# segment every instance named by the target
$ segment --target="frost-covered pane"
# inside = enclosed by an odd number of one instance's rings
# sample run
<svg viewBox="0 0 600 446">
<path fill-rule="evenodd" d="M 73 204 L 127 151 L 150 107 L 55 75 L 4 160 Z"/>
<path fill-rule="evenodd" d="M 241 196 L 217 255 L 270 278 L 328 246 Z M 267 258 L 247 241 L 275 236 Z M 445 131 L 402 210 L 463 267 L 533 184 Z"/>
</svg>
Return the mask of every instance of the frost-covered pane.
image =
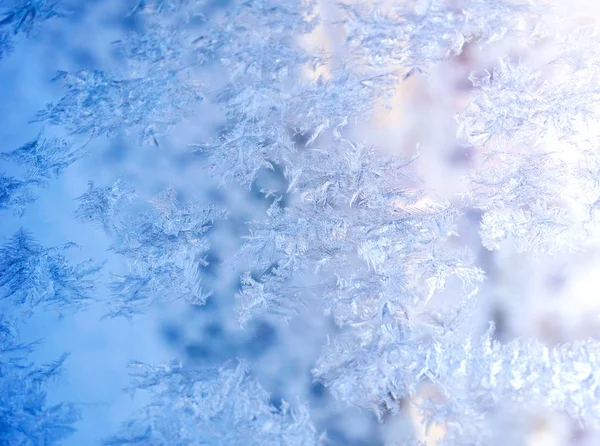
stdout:
<svg viewBox="0 0 600 446">
<path fill-rule="evenodd" d="M 176 361 L 162 367 L 136 363 L 135 387 L 149 392 L 153 401 L 106 444 L 317 444 L 331 434 L 332 444 L 353 444 L 350 425 L 337 427 L 333 413 L 353 410 L 382 431 L 404 416 L 402 435 L 371 436 L 359 444 L 433 444 L 431 431 L 438 431 L 441 444 L 530 444 L 525 418 L 539 409 L 559 414 L 588 433 L 597 427 L 597 321 L 588 315 L 585 343 L 554 327 L 574 311 L 569 296 L 597 288 L 591 254 L 598 249 L 599 165 L 598 31 L 590 1 L 405 0 L 401 2 L 272 0 L 246 1 L 135 0 L 94 5 L 99 15 L 86 18 L 107 31 L 57 57 L 53 99 L 33 117 L 41 134 L 2 151 L 0 209 L 21 214 L 34 201 L 37 186 L 54 187 L 38 209 L 54 208 L 55 196 L 68 197 L 80 230 L 111 250 L 110 274 L 95 288 L 96 263 L 70 265 L 63 248 L 44 248 L 22 229 L 0 251 L 0 296 L 8 312 L 49 304 L 60 309 L 98 298 L 111 317 L 159 311 L 166 319 L 185 302 L 191 304 L 169 337 Z M 0 2 L 0 56 L 19 49 L 20 38 L 50 27 L 49 19 L 67 14 L 66 2 Z M 513 313 L 522 314 L 532 296 L 555 310 L 538 329 L 519 330 L 505 320 L 507 301 L 513 300 Z M 198 314 L 211 321 L 210 351 L 219 350 L 218 358 L 247 358 L 212 368 L 217 360 L 188 340 Z M 1 383 L 6 407 L 22 407 L 29 388 L 11 394 L 13 375 L 24 367 L 1 363 L 0 373 L 11 371 Z M 540 273 L 528 279 L 515 273 L 523 257 Z M 60 439 L 55 427 L 37 425 L 51 436 L 30 438 L 47 443 Z M 22 379 L 21 387 L 58 367 L 61 361 Z M 55 410 L 69 427 L 72 414 L 38 404 L 33 412 Z M 581 265 L 589 267 L 573 286 L 566 277 Z M 246 342 L 245 334 L 261 324 L 272 328 Z M 498 324 L 498 333 L 482 333 L 492 317 Z M 545 264 L 564 263 L 548 273 Z"/>
</svg>

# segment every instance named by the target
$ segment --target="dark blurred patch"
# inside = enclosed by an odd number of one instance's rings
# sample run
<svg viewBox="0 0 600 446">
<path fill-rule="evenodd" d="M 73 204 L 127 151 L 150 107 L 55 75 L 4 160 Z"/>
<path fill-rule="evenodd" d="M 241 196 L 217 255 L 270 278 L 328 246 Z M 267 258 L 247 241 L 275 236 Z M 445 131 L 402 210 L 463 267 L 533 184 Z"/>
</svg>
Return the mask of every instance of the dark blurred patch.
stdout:
<svg viewBox="0 0 600 446">
<path fill-rule="evenodd" d="M 492 311 L 491 318 L 495 326 L 494 337 L 497 340 L 502 342 L 507 340 L 508 333 L 507 330 L 507 318 L 506 311 L 499 306 L 496 306 Z"/>
<path fill-rule="evenodd" d="M 180 344 L 182 341 L 182 335 L 179 329 L 176 325 L 172 324 L 166 324 L 161 327 L 161 334 L 164 339 L 170 346 L 174 346 Z"/>
<path fill-rule="evenodd" d="M 206 199 L 212 203 L 218 204 L 222 204 L 226 202 L 227 197 L 223 189 L 220 189 L 213 187 L 206 191 Z"/>
<path fill-rule="evenodd" d="M 304 148 L 310 139 L 310 133 L 306 133 L 296 132 L 290 130 L 290 135 L 292 140 L 297 148 L 300 149 Z"/>
<path fill-rule="evenodd" d="M 328 445 L 333 446 L 384 446 L 384 442 L 375 431 L 371 435 L 365 436 L 367 438 L 351 438 L 346 432 L 346 428 L 342 426 L 332 426 L 327 429 L 327 436 L 329 440 Z"/>
<path fill-rule="evenodd" d="M 223 328 L 221 324 L 217 322 L 211 322 L 204 327 L 204 332 L 208 338 L 222 338 L 224 334 L 224 332 Z"/>
<path fill-rule="evenodd" d="M 81 69 L 99 69 L 99 63 L 97 58 L 92 51 L 86 48 L 80 47 L 76 47 L 71 50 L 71 58 L 74 63 Z"/>
<path fill-rule="evenodd" d="M 464 211 L 469 220 L 475 223 L 480 223 L 484 213 L 484 211 L 480 209 L 476 208 L 468 208 Z"/>
<path fill-rule="evenodd" d="M 453 165 L 462 167 L 466 167 L 470 166 L 472 162 L 475 155 L 475 147 L 464 147 L 458 146 L 453 149 L 450 154 L 449 158 L 449 162 Z"/>
<path fill-rule="evenodd" d="M 497 269 L 495 257 L 495 252 L 491 251 L 484 247 L 480 247 L 479 251 L 477 253 L 477 263 L 480 268 L 484 271 L 488 280 L 493 281 L 497 279 L 499 275 Z"/>
<path fill-rule="evenodd" d="M 202 270 L 203 276 L 208 276 L 211 278 L 217 278 L 218 267 L 221 262 L 221 257 L 217 254 L 218 250 L 214 247 L 212 247 L 204 258 L 208 265 L 203 267 L 202 266 Z"/>
<path fill-rule="evenodd" d="M 124 140 L 120 138 L 113 138 L 110 144 L 108 144 L 106 150 L 103 151 L 102 155 L 102 164 L 111 165 L 117 164 L 121 164 L 126 161 L 130 152 Z"/>
<path fill-rule="evenodd" d="M 190 343 L 185 348 L 185 352 L 187 356 L 191 359 L 195 361 L 200 361 L 204 362 L 209 361 L 213 361 L 216 359 L 214 354 L 208 346 L 203 343 Z"/>
<path fill-rule="evenodd" d="M 564 272 L 560 271 L 552 273 L 547 277 L 546 283 L 549 290 L 551 296 L 557 296 L 557 293 L 564 288 L 567 282 L 567 278 Z"/>
<path fill-rule="evenodd" d="M 261 168 L 251 187 L 251 191 L 252 197 L 259 201 L 265 200 L 267 206 L 271 206 L 276 199 L 280 198 L 279 205 L 282 209 L 288 205 L 289 197 L 287 190 L 289 183 L 285 176 L 283 168 L 279 164 L 274 164 L 273 169 Z"/>
<path fill-rule="evenodd" d="M 133 14 L 135 15 L 118 16 L 114 18 L 114 23 L 121 28 L 124 32 L 133 32 L 142 33 L 144 28 L 144 21 L 140 16 Z"/>
<path fill-rule="evenodd" d="M 324 399 L 327 395 L 327 390 L 323 383 L 318 381 L 312 383 L 310 389 L 310 394 L 311 398 L 315 399 L 320 400 Z"/>
<path fill-rule="evenodd" d="M 244 353 L 251 358 L 257 358 L 264 354 L 276 344 L 277 340 L 277 334 L 275 328 L 266 322 L 263 321 L 258 323 L 254 329 L 253 334 L 244 346 Z"/>
<path fill-rule="evenodd" d="M 280 412 L 282 408 L 283 404 L 283 398 L 277 395 L 272 394 L 269 399 L 269 403 L 278 411 Z"/>
<path fill-rule="evenodd" d="M 219 365 L 239 354 L 239 349 L 234 336 L 226 337 L 219 334 L 214 336 L 206 336 L 201 340 L 188 343 L 185 348 L 185 355 L 191 360 L 199 364 L 210 366 Z"/>
<path fill-rule="evenodd" d="M 231 4 L 231 0 L 210 0 L 206 2 L 205 11 L 208 13 L 213 12 L 216 10 L 224 8 L 230 5 Z"/>
<path fill-rule="evenodd" d="M 473 82 L 467 78 L 461 78 L 460 80 L 456 82 L 455 87 L 457 91 L 462 92 L 469 92 L 474 89 L 473 88 Z"/>
<path fill-rule="evenodd" d="M 187 27 L 198 27 L 202 26 L 206 24 L 206 20 L 205 16 L 197 14 L 197 15 L 192 16 L 186 24 Z"/>
</svg>

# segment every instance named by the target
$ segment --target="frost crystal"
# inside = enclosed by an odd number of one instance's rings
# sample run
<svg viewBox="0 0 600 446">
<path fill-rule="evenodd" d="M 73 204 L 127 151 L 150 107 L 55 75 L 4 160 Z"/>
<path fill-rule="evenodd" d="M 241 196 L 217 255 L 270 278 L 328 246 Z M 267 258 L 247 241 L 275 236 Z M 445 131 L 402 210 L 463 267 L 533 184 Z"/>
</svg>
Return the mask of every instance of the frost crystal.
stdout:
<svg viewBox="0 0 600 446">
<path fill-rule="evenodd" d="M 76 219 L 99 223 L 104 230 L 115 237 L 114 250 L 126 259 L 129 267 L 127 273 L 115 276 L 111 286 L 114 293 L 114 304 L 113 315 L 131 315 L 141 311 L 160 296 L 167 296 L 168 301 L 183 298 L 194 304 L 203 304 L 208 295 L 200 286 L 200 267 L 208 265 L 203 257 L 208 249 L 208 243 L 204 236 L 214 218 L 220 214 L 212 208 L 203 208 L 194 203 L 183 206 L 178 203 L 175 190 L 169 189 L 149 200 L 142 200 L 125 181 L 118 181 L 110 188 L 97 188 L 91 183 L 87 193 L 79 197 L 80 205 L 76 212 Z"/>
<path fill-rule="evenodd" d="M 74 134 L 82 134 L 90 139 L 103 135 L 110 137 L 116 136 L 118 131 L 128 132 L 137 131 L 140 139 L 158 145 L 157 136 L 168 129 L 177 122 L 175 117 L 183 114 L 182 107 L 199 100 L 199 96 L 189 87 L 180 86 L 172 75 L 165 74 L 165 78 L 145 77 L 126 79 L 115 79 L 100 71 L 83 70 L 73 74 L 62 72 L 55 79 L 63 81 L 68 93 L 56 103 L 48 105 L 46 109 L 38 112 L 37 120 L 46 121 L 54 125 L 63 125 Z M 166 101 L 167 97 L 175 100 Z M 164 108 L 167 102 L 169 108 Z"/>
<path fill-rule="evenodd" d="M 63 402 L 56 405 L 48 405 L 46 401 L 46 385 L 60 372 L 60 368 L 68 355 L 63 355 L 59 360 L 41 367 L 36 367 L 24 361 L 24 356 L 31 350 L 32 346 L 18 343 L 16 330 L 4 319 L 0 320 L 0 444 L 20 446 L 39 444 L 56 444 L 66 438 L 75 430 L 74 425 L 81 418 L 77 406 Z"/>
<path fill-rule="evenodd" d="M 40 23 L 55 17 L 64 16 L 68 14 L 68 10 L 60 6 L 64 2 L 60 0 L 2 0 L 0 3 L 0 60 L 8 50 L 12 49 L 12 40 L 13 36 L 22 33 L 26 35 L 30 35 L 39 27 Z"/>
<path fill-rule="evenodd" d="M 13 177 L 8 176 L 4 174 L 0 174 L 0 210 L 10 209 L 19 214 L 23 213 L 27 205 L 35 200 L 35 196 L 29 187 L 32 183 L 37 184 L 33 181 L 24 181 L 18 180 Z"/>
<path fill-rule="evenodd" d="M 279 409 L 270 404 L 268 394 L 249 373 L 248 364 L 242 361 L 237 364 L 228 364 L 217 369 L 201 370 L 190 370 L 177 363 L 158 367 L 133 362 L 135 388 L 150 390 L 153 394 L 153 400 L 139 419 L 129 422 L 124 428 L 126 433 L 105 441 L 105 445 L 147 444 L 152 445 L 184 444 L 193 445 L 288 445 L 307 446 L 321 443 L 311 422 L 308 408 L 304 405 L 293 407 L 284 402 Z"/>
<path fill-rule="evenodd" d="M 31 235 L 24 230 L 19 230 L 5 245 L 0 248 L 0 298 L 13 300 L 17 305 L 23 305 L 30 310 L 39 305 L 46 305 L 59 310 L 65 308 L 81 306 L 92 299 L 96 282 L 94 277 L 101 267 L 91 260 L 72 266 L 68 262 L 62 253 L 75 246 L 72 242 L 60 247 L 45 248 L 36 242 Z"/>
</svg>

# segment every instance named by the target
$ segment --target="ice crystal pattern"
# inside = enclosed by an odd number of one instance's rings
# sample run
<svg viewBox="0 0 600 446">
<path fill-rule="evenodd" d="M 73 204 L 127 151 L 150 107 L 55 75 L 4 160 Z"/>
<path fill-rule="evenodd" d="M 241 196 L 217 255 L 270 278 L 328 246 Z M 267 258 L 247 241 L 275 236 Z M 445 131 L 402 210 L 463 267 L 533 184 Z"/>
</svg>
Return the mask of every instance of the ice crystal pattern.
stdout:
<svg viewBox="0 0 600 446">
<path fill-rule="evenodd" d="M 123 137 L 135 153 L 168 148 L 175 129 L 182 121 L 202 120 L 198 104 L 208 102 L 224 116 L 216 132 L 186 142 L 207 182 L 225 190 L 255 192 L 260 175 L 279 176 L 279 187 L 259 190 L 268 208 L 246 224 L 238 252 L 221 262 L 240 275 L 231 317 L 242 326 L 261 317 L 287 322 L 307 316 L 333 323 L 310 371 L 341 404 L 372 412 L 382 424 L 418 396 L 424 382 L 436 387 L 438 394 L 418 406 L 427 423 L 445 426 L 444 445 L 489 444 L 501 435 L 502 416 L 540 406 L 561 412 L 585 426 L 598 427 L 598 340 L 548 347 L 541 341 L 516 340 L 503 344 L 493 339 L 493 329 L 478 335 L 472 324 L 478 293 L 487 276 L 460 232 L 460 221 L 474 208 L 483 215 L 478 228 L 481 249 L 543 255 L 586 250 L 597 235 L 597 209 L 600 198 L 597 149 L 600 138 L 588 130 L 598 122 L 598 31 L 580 22 L 560 1 L 417 0 L 385 5 L 353 0 L 335 7 L 335 20 L 325 17 L 330 3 L 289 0 L 233 1 L 217 13 L 211 10 L 209 1 L 130 1 L 122 14 L 135 23 L 112 46 L 122 63 L 112 69 L 91 68 L 57 74 L 65 94 L 38 112 L 35 120 L 64 133 L 64 140 L 43 136 L 1 156 L 21 169 L 22 176 L 0 175 L 0 207 L 21 213 L 35 198 L 35 186 L 45 185 L 99 144 Z M 183 299 L 195 305 L 204 305 L 211 291 L 200 287 L 211 247 L 208 234 L 213 223 L 236 209 L 223 209 L 201 197 L 179 199 L 174 187 L 148 197 L 125 179 L 108 186 L 91 183 L 77 200 L 76 219 L 105 231 L 127 271 L 112 275 L 109 315 L 132 317 L 154 304 Z M 160 366 L 135 363 L 134 386 L 151 391 L 152 403 L 105 444 L 317 444 L 328 440 L 317 428 L 303 394 L 275 408 L 248 363 L 233 361 L 211 370 L 182 361 Z M 19 231 L 0 250 L 0 298 L 32 310 L 39 305 L 76 308 L 92 297 L 97 264 L 69 265 L 62 252 L 73 245 L 44 249 L 25 231 Z M 410 144 L 403 139 L 396 151 L 387 151 L 362 136 L 399 87 L 416 79 L 451 109 L 454 120 L 443 144 Z M 74 416 L 68 406 L 46 407 L 23 398 L 44 399 L 36 377 L 53 374 L 0 361 L 0 427 L 9 431 L 8 444 L 49 444 L 61 438 Z M 10 2 L 0 17 L 0 57 L 19 33 L 27 34 L 58 14 L 57 1 Z M 443 192 L 429 184 L 422 168 L 446 150 L 445 144 L 472 152 L 468 168 L 456 173 L 456 185 Z M 309 48 L 304 39 L 321 27 L 340 27 L 342 36 L 339 50 Z M 442 88 L 444 68 L 463 64 L 460 87 Z M 48 414 L 50 425 L 32 426 L 32 414 Z M 528 57 L 527 48 L 550 48 L 540 57 Z M 15 395 L 11 386 L 25 373 L 22 391 Z M 511 442 L 526 435 L 518 431 Z"/>
</svg>

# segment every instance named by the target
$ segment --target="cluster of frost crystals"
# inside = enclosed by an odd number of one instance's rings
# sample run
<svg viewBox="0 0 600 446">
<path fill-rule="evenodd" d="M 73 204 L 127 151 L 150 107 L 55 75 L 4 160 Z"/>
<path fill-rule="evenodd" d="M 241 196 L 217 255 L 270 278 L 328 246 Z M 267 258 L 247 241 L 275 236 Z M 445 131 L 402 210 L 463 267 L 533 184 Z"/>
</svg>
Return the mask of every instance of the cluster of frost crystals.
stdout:
<svg viewBox="0 0 600 446">
<path fill-rule="evenodd" d="M 462 252 L 449 246 L 448 240 L 455 233 L 456 211 L 446 202 L 422 204 L 414 192 L 402 186 L 403 177 L 396 174 L 405 170 L 406 161 L 387 158 L 383 153 L 343 140 L 332 144 L 328 150 L 312 149 L 301 155 L 291 181 L 290 188 L 298 191 L 299 199 L 281 210 L 277 201 L 272 204 L 269 220 L 254 223 L 241 253 L 249 258 L 258 258 L 254 268 L 261 273 L 253 280 L 247 275 L 238 298 L 241 321 L 264 311 L 275 311 L 289 317 L 294 315 L 302 301 L 317 293 L 324 311 L 332 315 L 338 324 L 362 326 L 370 332 L 372 321 L 387 311 L 395 317 L 405 317 L 411 306 L 419 307 L 444 287 L 445 281 L 452 277 L 459 279 L 465 289 L 472 288 L 482 277 L 481 273 Z M 302 282 L 311 284 L 303 289 Z"/>
<path fill-rule="evenodd" d="M 394 338 L 395 344 L 385 346 L 380 342 L 358 358 L 353 351 L 358 340 L 354 337 L 341 338 L 329 346 L 318 367 L 332 367 L 325 362 L 333 349 L 346 357 L 346 363 L 336 366 L 335 373 L 327 378 L 334 383 L 331 389 L 340 399 L 367 407 L 371 404 L 381 412 L 381 405 L 375 406 L 381 391 L 387 392 L 386 411 L 398 411 L 400 399 L 416 393 L 423 382 L 432 383 L 440 390 L 440 394 L 425 403 L 420 409 L 427 423 L 443 423 L 448 429 L 448 444 L 491 444 L 506 435 L 493 429 L 493 422 L 508 406 L 515 413 L 544 409 L 552 409 L 566 414 L 589 427 L 597 427 L 600 420 L 600 406 L 598 402 L 599 383 L 597 373 L 599 346 L 596 340 L 582 341 L 550 348 L 536 341 L 501 344 L 491 339 L 491 331 L 482 336 L 465 342 L 457 341 L 455 336 L 416 337 L 395 323 L 387 322 L 386 336 Z"/>
<path fill-rule="evenodd" d="M 63 17 L 69 14 L 69 8 L 65 6 L 66 2 L 59 0 L 2 0 L 0 3 L 0 60 L 9 51 L 13 49 L 13 40 L 16 35 L 23 34 L 29 36 L 37 30 L 42 22 L 57 17 Z"/>
<path fill-rule="evenodd" d="M 92 299 L 100 266 L 90 261 L 74 265 L 68 262 L 63 253 L 75 245 L 71 244 L 53 248 L 46 248 L 35 241 L 25 230 L 20 230 L 0 248 L 0 370 L 0 444 L 23 446 L 42 444 L 58 444 L 75 431 L 75 425 L 80 419 L 79 410 L 75 404 L 64 402 L 51 405 L 47 401 L 47 388 L 59 374 L 68 355 L 64 354 L 53 362 L 40 366 L 32 364 L 28 357 L 35 347 L 35 343 L 20 343 L 16 322 L 31 314 L 36 307 L 61 311 L 80 308 Z"/>
<path fill-rule="evenodd" d="M 56 444 L 66 438 L 75 430 L 74 425 L 81 418 L 77 406 L 63 402 L 55 405 L 48 405 L 46 401 L 46 387 L 59 372 L 67 355 L 64 355 L 58 360 L 40 367 L 28 363 L 25 358 L 32 348 L 32 344 L 19 344 L 17 330 L 2 316 L 0 325 L 0 444 L 5 445 L 25 446 L 41 444 Z"/>
<path fill-rule="evenodd" d="M 563 30 L 545 46 L 541 46 L 536 58 L 522 49 L 515 52 L 520 57 L 499 57 L 487 66 L 474 66 L 469 78 L 473 86 L 471 101 L 457 115 L 459 138 L 466 144 L 476 146 L 479 153 L 477 167 L 469 179 L 469 201 L 486 212 L 481 230 L 484 245 L 490 249 L 499 249 L 506 242 L 514 246 L 521 252 L 556 252 L 566 249 L 582 249 L 589 234 L 583 229 L 594 223 L 594 207 L 598 197 L 595 182 L 590 176 L 596 156 L 590 148 L 596 146 L 597 140 L 593 130 L 598 122 L 598 103 L 597 30 L 593 25 L 579 30 Z M 530 43 L 535 46 L 535 38 Z"/>
<path fill-rule="evenodd" d="M 65 141 L 55 138 L 44 139 L 40 135 L 35 139 L 11 151 L 0 153 L 0 160 L 6 161 L 22 171 L 19 179 L 0 172 L 0 209 L 9 209 L 18 214 L 23 214 L 27 204 L 35 200 L 36 196 L 34 191 L 36 187 L 44 186 L 52 179 L 57 177 L 69 166 L 81 156 L 81 151 L 71 149 Z"/>
<path fill-rule="evenodd" d="M 337 134 L 350 124 L 367 119 L 372 110 L 374 100 L 391 90 L 392 75 L 384 73 L 373 79 L 372 75 L 353 70 L 344 64 L 331 64 L 327 55 L 305 51 L 300 43 L 304 35 L 312 33 L 320 20 L 315 16 L 314 2 L 306 1 L 242 2 L 209 27 L 198 41 L 198 51 L 208 59 L 218 61 L 218 69 L 227 72 L 226 83 L 208 90 L 208 98 L 221 107 L 228 119 L 224 129 L 215 138 L 199 142 L 193 146 L 207 155 L 213 174 L 227 184 L 233 182 L 250 188 L 261 171 L 278 169 L 292 172 L 296 167 L 292 161 L 299 151 L 314 145 L 319 138 L 332 132 Z"/>
<path fill-rule="evenodd" d="M 597 66 L 580 63 L 574 66 L 569 60 L 569 54 L 561 47 L 555 60 L 549 61 L 550 67 L 538 67 L 529 65 L 524 61 L 515 63 L 506 58 L 498 59 L 498 67 L 480 72 L 472 72 L 470 79 L 476 91 L 476 96 L 460 116 L 461 130 L 471 144 L 483 144 L 491 138 L 516 138 L 523 143 L 534 144 L 552 131 L 558 132 L 558 136 L 565 138 L 572 132 L 572 127 L 577 120 L 589 119 L 598 115 L 595 106 L 598 100 L 600 92 L 593 81 L 598 78 Z M 568 70 L 567 74 L 557 77 L 547 73 L 550 68 Z M 587 33 L 581 38 L 597 39 Z M 578 42 L 568 42 L 572 45 Z M 568 82 L 563 81 L 568 76 Z"/>
<path fill-rule="evenodd" d="M 455 345 L 451 343 L 433 345 L 426 351 L 428 373 L 433 381 L 438 383 L 448 396 L 444 402 L 444 409 L 455 421 L 452 434 L 463 442 L 467 439 L 493 441 L 495 436 L 501 438 L 504 434 L 489 428 L 490 420 L 485 420 L 483 414 L 491 414 L 496 407 L 510 407 L 516 413 L 549 408 L 565 414 L 589 428 L 597 428 L 600 418 L 598 377 L 596 372 L 599 359 L 599 346 L 596 340 L 580 341 L 571 344 L 550 348 L 537 341 L 526 342 L 514 341 L 505 345 L 494 342 L 486 335 L 478 341 L 461 345 Z M 436 409 L 434 405 L 426 410 L 429 417 L 436 417 Z M 480 431 L 488 423 L 488 429 Z"/>
<path fill-rule="evenodd" d="M 21 180 L 5 174 L 0 174 L 0 210 L 11 210 L 17 214 L 23 214 L 28 204 L 32 203 L 37 198 L 31 189 L 31 185 L 38 184 L 31 180 Z"/>
<path fill-rule="evenodd" d="M 573 169 L 547 140 L 569 129 L 569 125 L 590 111 L 596 98 L 593 83 L 586 85 L 577 74 L 561 91 L 537 70 L 502 59 L 494 74 L 472 75 L 473 99 L 459 116 L 459 137 L 478 148 L 478 165 L 464 178 L 469 188 L 462 201 L 448 203 L 427 193 L 427 187 L 411 176 L 400 156 L 390 160 L 375 150 L 362 148 L 358 141 L 342 140 L 336 126 L 330 135 L 315 127 L 316 136 L 302 150 L 290 151 L 283 163 L 289 189 L 272 203 L 267 219 L 253 223 L 241 254 L 244 259 L 257 259 L 254 270 L 243 275 L 238 308 L 242 323 L 258 314 L 274 314 L 291 319 L 306 305 L 316 305 L 332 316 L 341 330 L 324 349 L 314 371 L 341 402 L 372 409 L 380 416 L 403 399 L 413 396 L 422 382 L 434 382 L 444 390 L 447 403 L 431 405 L 430 417 L 449 426 L 446 441 L 455 444 L 483 443 L 491 431 L 481 429 L 482 420 L 502 403 L 521 404 L 520 390 L 528 390 L 528 403 L 566 410 L 573 418 L 588 410 L 587 422 L 595 423 L 594 387 L 584 384 L 583 394 L 573 394 L 570 382 L 580 377 L 575 370 L 593 367 L 596 341 L 547 350 L 540 344 L 519 343 L 483 348 L 490 340 L 461 342 L 460 330 L 468 323 L 477 282 L 484 278 L 469 256 L 451 246 L 456 234 L 455 222 L 465 205 L 484 210 L 481 232 L 483 247 L 499 250 L 508 239 L 521 252 L 556 252 L 583 243 L 582 223 L 565 203 L 564 186 L 573 184 Z M 517 5 L 507 2 L 466 2 L 460 7 L 449 2 L 430 2 L 420 13 L 422 20 L 398 11 L 366 19 L 364 11 L 348 8 L 356 34 L 366 38 L 355 47 L 412 66 L 411 58 L 427 64 L 461 52 L 466 41 L 490 44 L 505 37 L 535 41 L 539 38 L 528 19 L 540 12 L 525 4 Z M 257 147 L 264 158 L 273 155 L 245 137 L 241 131 L 233 141 L 245 166 L 248 160 L 240 149 Z M 544 355 L 552 357 L 565 381 L 558 380 Z M 456 305 L 439 303 L 451 293 L 463 296 Z M 517 375 L 532 371 L 526 383 L 510 378 L 512 368 Z M 243 104 L 261 118 L 256 102 Z M 476 387 L 489 375 L 488 387 Z M 374 35 L 363 36 L 371 24 Z M 572 135 L 556 138 L 562 143 Z"/>
<path fill-rule="evenodd" d="M 152 366 L 140 363 L 133 363 L 134 389 L 149 390 L 152 394 L 152 402 L 137 419 L 129 422 L 124 426 L 124 433 L 105 441 L 104 445 L 119 445 L 140 444 L 161 446 L 173 444 L 229 446 L 244 445 L 271 445 L 308 446 L 322 444 L 324 436 L 318 435 L 311 421 L 307 406 L 303 403 L 293 406 L 285 402 L 277 409 L 269 402 L 269 395 L 249 372 L 249 365 L 244 361 L 226 364 L 216 369 L 195 369 L 182 366 L 178 361 L 162 366 Z"/>
<path fill-rule="evenodd" d="M 78 405 L 64 401 L 54 404 L 47 403 L 47 389 L 60 374 L 68 354 L 64 354 L 54 361 L 40 366 L 32 363 L 28 356 L 36 348 L 36 343 L 20 343 L 16 327 L 39 306 L 45 310 L 52 309 L 62 312 L 71 309 L 80 309 L 93 298 L 100 266 L 90 260 L 73 266 L 68 262 L 63 253 L 75 245 L 71 244 L 52 248 L 45 248 L 34 240 L 32 236 L 23 230 L 19 230 L 0 250 L 0 444 L 10 446 L 50 445 L 59 444 L 75 431 L 75 424 L 81 419 Z"/>
<path fill-rule="evenodd" d="M 120 180 L 110 187 L 99 188 L 90 183 L 88 191 L 79 198 L 79 206 L 76 212 L 76 219 L 97 223 L 114 239 L 113 250 L 125 258 L 129 270 L 125 274 L 115 275 L 112 284 L 114 294 L 112 314 L 130 316 L 145 309 L 160 296 L 165 296 L 169 300 L 183 298 L 194 304 L 203 304 L 209 294 L 200 287 L 200 267 L 208 265 L 204 257 L 209 247 L 205 235 L 215 217 L 221 214 L 214 209 L 194 203 L 184 205 L 178 204 L 176 192 L 171 188 L 149 199 L 139 197 L 128 183 Z"/>
<path fill-rule="evenodd" d="M 65 92 L 64 96 L 38 112 L 37 120 L 64 128 L 74 135 L 82 135 L 87 141 L 102 136 L 110 138 L 124 135 L 133 137 L 141 144 L 158 146 L 180 120 L 188 115 L 190 108 L 202 101 L 201 84 L 191 76 L 201 64 L 193 53 L 194 49 L 188 32 L 194 28 L 201 14 L 190 3 L 189 10 L 184 8 L 186 2 L 143 2 L 138 3 L 129 13 L 129 18 L 151 11 L 139 28 L 126 33 L 125 38 L 112 42 L 118 65 L 109 69 L 84 69 L 74 72 L 60 71 L 54 80 L 63 84 Z"/>
<path fill-rule="evenodd" d="M 25 174 L 26 178 L 40 182 L 46 179 L 59 176 L 62 172 L 65 169 L 78 159 L 81 153 L 70 148 L 65 141 L 55 138 L 45 139 L 39 136 L 37 138 L 29 142 L 14 150 L 0 154 L 0 158 L 18 165 L 25 169 Z"/>
<path fill-rule="evenodd" d="M 194 8 L 184 9 L 186 2 L 151 2 L 141 1 L 129 12 L 131 17 L 152 9 L 151 19 L 140 29 L 127 34 L 128 38 L 111 42 L 120 62 L 126 61 L 124 68 L 103 69 L 83 69 L 75 72 L 59 71 L 53 81 L 62 83 L 65 92 L 63 97 L 49 104 L 37 113 L 34 120 L 59 127 L 69 134 L 62 140 L 39 135 L 37 139 L 2 155 L 5 160 L 21 165 L 28 175 L 25 179 L 16 179 L 0 171 L 0 209 L 9 208 L 22 214 L 27 205 L 36 199 L 35 188 L 46 185 L 48 179 L 56 176 L 69 165 L 86 154 L 86 146 L 92 139 L 104 136 L 108 138 L 130 136 L 142 145 L 160 146 L 161 142 L 181 119 L 188 116 L 190 108 L 202 101 L 201 84 L 192 75 L 195 69 L 203 64 L 195 54 L 188 32 L 200 15 Z M 60 1 L 32 0 L 0 2 L 0 59 L 12 41 L 12 35 L 23 31 L 28 34 L 47 18 L 67 16 L 73 8 Z M 177 15 L 175 21 L 171 15 L 183 9 L 185 13 Z"/>
<path fill-rule="evenodd" d="M 92 299 L 96 283 L 96 275 L 102 266 L 90 260 L 73 266 L 68 262 L 63 253 L 76 245 L 72 243 L 57 247 L 46 248 L 41 245 L 26 231 L 21 229 L 10 238 L 0 249 L 0 298 L 10 300 L 17 305 L 25 307 L 30 310 L 39 305 L 45 305 L 58 310 L 71 307 L 80 307 Z"/>
<path fill-rule="evenodd" d="M 276 2 L 261 1 L 257 2 L 242 2 L 206 30 L 198 39 L 198 53 L 207 60 L 217 61 L 228 74 L 226 84 L 210 90 L 209 97 L 222 107 L 227 117 L 227 124 L 224 131 L 212 140 L 204 141 L 197 145 L 197 149 L 207 154 L 215 177 L 222 176 L 224 182 L 229 183 L 233 181 L 249 188 L 261 170 L 272 169 L 283 164 L 287 156 L 295 151 L 292 135 L 304 129 L 296 129 L 290 119 L 291 109 L 302 102 L 309 103 L 313 98 L 297 85 L 302 70 L 311 60 L 302 50 L 294 37 L 308 31 L 314 26 L 310 12 L 311 4 L 305 1 L 295 2 L 290 1 Z M 315 113 L 314 119 L 324 124 L 323 113 Z M 269 34 L 262 33 L 263 29 L 269 29 Z M 309 110 L 304 110 L 309 117 Z"/>
<path fill-rule="evenodd" d="M 183 85 L 176 78 L 174 73 L 158 77 L 115 78 L 99 70 L 82 70 L 75 73 L 61 72 L 56 79 L 63 81 L 67 92 L 64 97 L 55 103 L 50 104 L 43 110 L 38 113 L 37 119 L 55 125 L 63 126 L 74 134 L 84 135 L 89 139 L 104 135 L 112 138 L 122 132 L 137 135 L 141 141 L 158 145 L 158 137 L 169 131 L 172 127 L 184 114 L 184 107 L 200 100 L 199 92 L 192 85 Z"/>
<path fill-rule="evenodd" d="M 473 170 L 466 180 L 470 190 L 463 197 L 470 205 L 484 211 L 480 230 L 483 246 L 490 250 L 499 250 L 503 246 L 511 245 L 519 252 L 554 252 L 580 245 L 585 236 L 582 225 L 575 212 L 565 205 L 571 200 L 570 192 L 565 192 L 565 187 L 574 181 L 571 167 L 552 151 L 544 151 L 544 147 L 530 148 L 525 152 L 508 144 L 497 144 L 491 149 L 484 149 L 477 163 L 477 169 Z"/>
<path fill-rule="evenodd" d="M 387 5 L 377 2 L 367 2 L 351 1 L 344 5 L 345 14 L 344 21 L 347 27 L 347 35 L 345 44 L 353 56 L 367 61 L 370 65 L 382 67 L 391 66 L 429 68 L 434 64 L 454 55 L 460 55 L 465 45 L 472 42 L 486 48 L 509 34 L 514 38 L 526 37 L 533 32 L 543 9 L 528 1 L 505 1 L 491 2 L 487 0 L 410 0 L 401 2 L 391 2 Z"/>
</svg>

